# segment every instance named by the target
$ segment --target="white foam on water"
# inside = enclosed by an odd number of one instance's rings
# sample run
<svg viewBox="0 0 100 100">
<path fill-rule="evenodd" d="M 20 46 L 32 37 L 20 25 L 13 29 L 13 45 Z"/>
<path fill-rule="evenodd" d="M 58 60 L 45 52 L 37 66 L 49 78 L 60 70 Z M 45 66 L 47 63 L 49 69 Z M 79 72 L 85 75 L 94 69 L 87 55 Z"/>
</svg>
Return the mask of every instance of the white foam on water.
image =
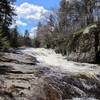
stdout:
<svg viewBox="0 0 100 100">
<path fill-rule="evenodd" d="M 97 100 L 99 99 L 91 98 L 83 98 L 85 99 L 81 98 L 74 98 L 71 100 Z M 66 100 L 67 100 L 67 99 L 66 98 Z"/>
<path fill-rule="evenodd" d="M 67 61 L 67 59 L 64 59 L 67 57 L 60 55 L 62 54 L 59 54 L 55 53 L 55 51 L 51 49 L 37 48 L 28 48 L 21 51 L 24 53 L 35 57 L 36 57 L 36 58 L 40 63 L 40 64 L 44 65 L 48 65 L 53 67 L 54 68 L 58 68 L 62 71 L 66 71 L 70 72 L 75 73 L 87 72 L 91 74 L 92 72 L 92 74 L 95 73 L 93 74 L 99 73 L 100 68 L 98 67 L 95 66 L 97 65 L 90 64 L 86 64 L 76 63 L 71 61 Z"/>
</svg>

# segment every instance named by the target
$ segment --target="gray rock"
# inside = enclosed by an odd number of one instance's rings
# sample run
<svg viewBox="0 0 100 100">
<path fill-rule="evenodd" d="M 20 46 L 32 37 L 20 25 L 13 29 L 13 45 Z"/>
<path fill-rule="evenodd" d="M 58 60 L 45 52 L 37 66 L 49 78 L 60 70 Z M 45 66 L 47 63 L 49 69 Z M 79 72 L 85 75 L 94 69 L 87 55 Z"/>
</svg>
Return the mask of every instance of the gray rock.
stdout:
<svg viewBox="0 0 100 100">
<path fill-rule="evenodd" d="M 84 33 L 84 32 L 77 35 L 77 34 L 73 37 L 72 38 L 69 43 L 67 47 L 67 52 L 68 56 L 67 54 L 67 59 L 70 60 L 81 62 L 94 63 L 100 63 L 100 59 L 99 61 L 96 60 L 99 59 L 100 56 L 99 55 L 97 59 L 97 52 L 98 54 L 100 51 L 100 41 L 98 41 L 98 39 L 100 40 L 100 30 L 98 30 L 99 28 L 98 26 L 97 29 L 93 29 L 93 31 L 88 31 L 88 33 Z M 99 49 L 96 49 L 97 48 Z"/>
</svg>

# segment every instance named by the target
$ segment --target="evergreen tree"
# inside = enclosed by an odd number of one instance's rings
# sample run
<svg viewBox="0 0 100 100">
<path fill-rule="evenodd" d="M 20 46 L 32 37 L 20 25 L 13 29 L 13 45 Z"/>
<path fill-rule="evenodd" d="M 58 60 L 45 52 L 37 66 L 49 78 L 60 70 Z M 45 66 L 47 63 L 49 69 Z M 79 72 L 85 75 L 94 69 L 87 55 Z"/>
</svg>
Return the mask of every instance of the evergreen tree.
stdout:
<svg viewBox="0 0 100 100">
<path fill-rule="evenodd" d="M 14 4 L 15 0 L 0 0 L 0 34 L 2 38 L 6 38 L 10 44 L 11 40 L 10 42 L 10 31 L 9 27 L 12 23 L 13 19 L 14 14 L 15 15 L 14 11 L 14 7 L 12 5 Z M 1 39 L 0 41 L 2 42 Z"/>
<path fill-rule="evenodd" d="M 11 37 L 10 36 L 11 40 L 10 39 L 11 42 L 11 46 L 14 47 L 18 47 L 19 46 L 18 41 L 18 35 L 19 35 L 18 31 L 17 26 L 15 28 L 11 29 L 11 33 L 10 31 Z"/>
<path fill-rule="evenodd" d="M 32 42 L 29 36 L 29 34 L 28 30 L 25 30 L 24 39 L 24 45 L 27 46 L 32 46 Z"/>
<path fill-rule="evenodd" d="M 63 32 L 61 33 L 65 33 L 67 31 L 67 27 L 69 23 L 68 24 L 67 15 L 69 11 L 69 7 L 70 7 L 69 1 L 63 0 L 61 0 L 60 5 L 59 13 L 60 21 L 59 20 L 60 30 Z"/>
</svg>

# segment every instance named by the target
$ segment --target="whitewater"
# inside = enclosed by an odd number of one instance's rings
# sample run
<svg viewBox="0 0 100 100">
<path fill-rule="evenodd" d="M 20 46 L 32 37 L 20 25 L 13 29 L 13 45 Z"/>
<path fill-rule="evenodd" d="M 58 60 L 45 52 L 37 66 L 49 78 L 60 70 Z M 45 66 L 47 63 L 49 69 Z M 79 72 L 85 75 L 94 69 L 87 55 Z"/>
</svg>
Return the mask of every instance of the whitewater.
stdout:
<svg viewBox="0 0 100 100">
<path fill-rule="evenodd" d="M 40 71 L 41 72 L 45 73 L 43 77 L 41 74 L 41 77 L 49 78 L 49 84 L 47 80 L 47 85 L 51 84 L 51 88 L 49 89 L 55 89 L 55 90 L 60 96 L 60 98 L 56 100 L 100 100 L 97 98 L 100 98 L 99 96 L 100 90 L 99 91 L 100 81 L 100 69 L 99 65 L 86 63 L 81 63 L 70 61 L 68 61 L 66 56 L 62 56 L 62 54 L 57 54 L 53 49 L 37 48 L 28 48 L 20 50 L 22 53 L 36 58 L 37 62 L 38 61 L 36 66 Z M 65 99 L 67 98 L 73 98 L 71 99 Z M 69 96 L 67 95 L 68 93 L 70 94 Z M 61 91 L 61 93 L 58 92 Z M 53 84 L 51 83 L 54 82 Z M 56 89 L 55 87 L 56 85 Z M 66 87 L 67 85 L 67 89 Z M 64 96 L 66 97 L 63 97 Z"/>
<path fill-rule="evenodd" d="M 69 72 L 74 74 L 81 73 L 87 73 L 94 74 L 98 74 L 100 73 L 100 69 L 97 65 L 84 63 L 79 63 L 71 61 L 67 61 L 66 56 L 62 56 L 61 54 L 54 53 L 56 52 L 52 49 L 36 48 L 30 48 L 22 50 L 22 52 L 28 55 L 36 57 L 36 58 L 39 62 L 40 65 L 44 65 L 54 69 L 58 71 L 65 72 Z"/>
</svg>

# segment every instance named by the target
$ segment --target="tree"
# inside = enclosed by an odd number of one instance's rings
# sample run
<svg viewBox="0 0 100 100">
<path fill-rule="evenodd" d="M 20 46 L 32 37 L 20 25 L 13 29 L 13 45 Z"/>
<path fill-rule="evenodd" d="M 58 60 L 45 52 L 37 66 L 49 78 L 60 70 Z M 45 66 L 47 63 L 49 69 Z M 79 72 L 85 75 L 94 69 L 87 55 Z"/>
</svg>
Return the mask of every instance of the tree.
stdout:
<svg viewBox="0 0 100 100">
<path fill-rule="evenodd" d="M 38 37 L 35 37 L 32 42 L 32 46 L 35 48 L 39 48 L 40 46 L 40 41 L 36 38 Z"/>
<path fill-rule="evenodd" d="M 19 46 L 18 42 L 18 38 L 19 34 L 18 32 L 17 25 L 15 28 L 11 29 L 11 33 L 10 31 L 11 37 L 10 36 L 11 41 L 10 39 L 11 43 L 11 46 L 14 47 L 18 47 Z"/>
<path fill-rule="evenodd" d="M 96 0 L 82 0 L 83 2 L 83 4 L 86 16 L 87 16 L 87 24 L 93 23 L 93 10 L 95 6 Z"/>
<path fill-rule="evenodd" d="M 69 3 L 65 1 L 67 0 L 61 0 L 60 5 L 59 14 L 60 20 L 59 25 L 60 23 L 60 28 L 64 34 L 66 30 L 67 20 L 67 16 L 66 18 L 68 6 L 67 3 Z"/>
<path fill-rule="evenodd" d="M 14 7 L 12 5 L 14 4 L 15 0 L 0 0 L 0 33 L 2 37 L 2 38 L 6 38 L 10 44 L 10 29 L 9 28 L 12 23 L 13 19 L 14 14 L 15 15 L 14 11 Z"/>
<path fill-rule="evenodd" d="M 7 39 L 5 38 L 7 37 L 2 37 L 1 33 L 0 36 L 0 49 L 4 50 L 5 49 L 9 48 L 10 45 Z"/>
<path fill-rule="evenodd" d="M 66 54 L 66 49 L 65 49 L 69 43 L 68 43 L 70 38 L 71 39 L 73 35 L 76 31 L 83 30 L 86 26 L 90 24 L 90 23 L 93 24 L 93 20 L 92 17 L 94 8 L 95 0 L 67 0 L 69 1 L 65 0 L 61 0 L 60 5 L 60 9 L 58 9 L 55 13 L 54 9 L 52 12 L 51 10 L 50 16 L 46 17 L 47 22 L 45 22 L 40 23 L 39 21 L 37 32 L 37 37 L 35 39 L 36 42 L 37 40 L 40 47 L 53 48 L 58 48 L 58 51 L 63 52 L 61 53 Z M 36 43 L 35 41 L 34 43 Z"/>
<path fill-rule="evenodd" d="M 24 45 L 27 46 L 32 46 L 32 42 L 29 36 L 29 34 L 28 30 L 25 30 L 24 39 Z"/>
</svg>

